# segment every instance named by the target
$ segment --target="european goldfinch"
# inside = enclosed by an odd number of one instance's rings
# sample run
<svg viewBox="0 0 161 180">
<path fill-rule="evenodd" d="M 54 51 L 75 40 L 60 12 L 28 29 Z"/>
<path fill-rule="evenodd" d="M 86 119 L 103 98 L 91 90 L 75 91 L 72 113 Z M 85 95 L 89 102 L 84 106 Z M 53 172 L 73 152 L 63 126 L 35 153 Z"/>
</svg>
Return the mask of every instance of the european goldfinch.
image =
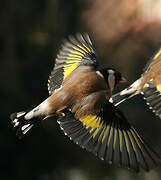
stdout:
<svg viewBox="0 0 161 180">
<path fill-rule="evenodd" d="M 40 104 L 30 111 L 24 111 L 12 114 L 11 117 L 13 125 L 17 132 L 18 137 L 22 138 L 34 125 L 39 123 L 44 119 L 51 116 L 58 116 L 58 123 L 65 134 L 77 144 L 96 155 L 101 159 L 106 161 L 112 163 L 138 171 L 140 166 L 144 169 L 148 170 L 156 165 L 159 159 L 157 155 L 149 148 L 133 127 L 129 124 L 121 111 L 111 103 L 110 104 L 109 99 L 112 95 L 112 92 L 116 85 L 121 82 L 125 82 L 125 78 L 122 77 L 121 73 L 112 68 L 99 68 L 98 59 L 95 49 L 88 35 L 84 35 L 78 34 L 76 37 L 70 36 L 68 40 L 64 41 L 56 59 L 55 66 L 49 77 L 48 84 L 48 88 L 50 96 Z"/>
</svg>

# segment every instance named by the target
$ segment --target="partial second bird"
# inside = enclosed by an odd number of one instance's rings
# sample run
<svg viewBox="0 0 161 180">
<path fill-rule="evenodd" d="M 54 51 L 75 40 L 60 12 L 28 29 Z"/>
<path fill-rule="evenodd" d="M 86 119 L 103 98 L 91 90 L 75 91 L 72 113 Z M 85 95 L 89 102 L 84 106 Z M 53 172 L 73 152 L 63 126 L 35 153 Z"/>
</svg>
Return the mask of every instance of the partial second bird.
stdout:
<svg viewBox="0 0 161 180">
<path fill-rule="evenodd" d="M 131 98 L 136 95 L 141 94 L 143 95 L 146 102 L 150 109 L 161 119 L 161 47 L 157 52 L 150 60 L 147 64 L 145 68 L 144 67 L 144 72 L 139 79 L 138 79 L 128 87 L 122 91 L 114 95 L 110 98 L 110 102 L 114 104 L 116 106 L 123 102 L 124 101 Z"/>
<path fill-rule="evenodd" d="M 50 96 L 40 104 L 31 110 L 29 111 L 22 111 L 11 115 L 12 122 L 19 138 L 22 138 L 34 125 L 38 124 L 43 120 L 51 116 L 58 116 L 58 123 L 65 134 L 77 144 L 96 155 L 102 160 L 138 171 L 141 167 L 147 171 L 157 165 L 160 160 L 159 156 L 147 145 L 134 128 L 130 125 L 121 111 L 111 103 L 109 101 L 112 95 L 112 92 L 116 85 L 125 81 L 120 72 L 112 68 L 99 68 L 99 63 L 96 51 L 88 35 L 77 34 L 76 37 L 70 35 L 68 39 L 64 41 L 55 61 L 55 66 L 49 77 L 48 84 L 48 88 Z"/>
</svg>

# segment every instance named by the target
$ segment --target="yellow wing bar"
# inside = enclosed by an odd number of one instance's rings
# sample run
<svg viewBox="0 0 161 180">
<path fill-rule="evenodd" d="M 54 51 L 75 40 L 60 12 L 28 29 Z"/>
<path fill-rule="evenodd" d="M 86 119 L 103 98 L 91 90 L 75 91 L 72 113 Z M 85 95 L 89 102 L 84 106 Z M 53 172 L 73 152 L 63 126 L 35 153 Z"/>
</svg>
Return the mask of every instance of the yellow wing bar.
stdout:
<svg viewBox="0 0 161 180">
<path fill-rule="evenodd" d="M 74 114 L 67 112 L 64 117 L 59 119 L 59 123 L 61 128 L 64 132 L 67 135 L 76 143 L 87 150 L 94 153 L 96 155 L 101 159 L 105 160 L 109 162 L 133 169 L 133 170 L 138 171 L 140 166 L 146 170 L 148 170 L 152 167 L 156 165 L 156 159 L 158 158 L 154 152 L 150 150 L 143 140 L 132 126 L 130 126 L 126 119 L 122 119 L 123 117 L 121 113 L 120 115 L 108 116 L 112 119 L 108 119 L 107 113 L 103 113 L 97 116 L 93 115 L 89 115 L 84 117 L 80 119 L 75 119 Z"/>
<path fill-rule="evenodd" d="M 95 49 L 88 35 L 87 34 L 83 35 L 79 34 L 75 37 L 71 36 L 69 36 L 68 40 L 64 41 L 64 42 L 62 45 L 62 47 L 57 55 L 56 61 L 55 62 L 55 66 L 49 77 L 48 84 L 49 95 L 50 94 L 51 94 L 62 85 L 63 80 L 71 73 L 80 65 L 85 65 L 97 67 L 98 65 Z"/>
<path fill-rule="evenodd" d="M 161 47 L 156 54 L 153 59 L 154 59 L 158 58 L 161 54 Z"/>
<path fill-rule="evenodd" d="M 81 44 L 77 44 L 75 48 L 75 44 L 73 47 L 70 47 L 73 49 L 68 51 L 70 52 L 66 53 L 66 61 L 65 61 L 63 69 L 64 69 L 64 79 L 73 71 L 76 69 L 83 60 L 84 56 L 88 54 L 92 51 L 91 47 L 86 46 L 88 45 L 83 44 L 79 45 Z"/>
</svg>

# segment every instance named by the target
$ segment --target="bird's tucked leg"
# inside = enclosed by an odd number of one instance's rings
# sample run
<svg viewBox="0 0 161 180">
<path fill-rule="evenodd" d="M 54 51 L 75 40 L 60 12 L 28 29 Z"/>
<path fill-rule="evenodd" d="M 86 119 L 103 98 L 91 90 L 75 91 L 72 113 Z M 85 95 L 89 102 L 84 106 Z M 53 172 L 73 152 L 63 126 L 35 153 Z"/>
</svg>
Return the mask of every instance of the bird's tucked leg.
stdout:
<svg viewBox="0 0 161 180">
<path fill-rule="evenodd" d="M 56 111 L 56 115 L 59 116 L 63 116 L 64 118 L 65 114 L 64 112 L 63 114 L 63 110 L 66 109 L 66 106 L 64 106 L 62 107 Z"/>
</svg>

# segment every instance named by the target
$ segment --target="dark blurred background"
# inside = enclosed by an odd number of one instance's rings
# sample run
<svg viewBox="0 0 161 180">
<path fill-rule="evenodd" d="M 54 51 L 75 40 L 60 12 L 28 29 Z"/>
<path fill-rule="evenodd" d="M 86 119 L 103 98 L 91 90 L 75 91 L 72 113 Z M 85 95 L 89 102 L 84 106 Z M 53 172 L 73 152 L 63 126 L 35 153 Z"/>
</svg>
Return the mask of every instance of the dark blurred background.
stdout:
<svg viewBox="0 0 161 180">
<path fill-rule="evenodd" d="M 161 167 L 147 173 L 143 171 L 137 174 L 125 169 L 114 167 L 99 160 L 91 154 L 81 149 L 67 138 L 60 129 L 54 118 L 51 118 L 43 122 L 39 128 L 35 128 L 21 140 L 17 139 L 10 123 L 9 117 L 12 112 L 19 111 L 27 108 L 31 108 L 38 104 L 48 96 L 47 85 L 48 76 L 53 67 L 55 58 L 63 39 L 69 35 L 78 32 L 88 32 L 92 39 L 98 52 L 101 64 L 119 69 L 125 77 L 129 80 L 127 84 L 118 88 L 117 91 L 121 90 L 140 76 L 146 63 L 161 45 L 161 0 L 126 0 L 122 1 L 116 0 L 72 0 L 68 1 L 64 0 L 41 0 L 37 1 L 29 0 L 24 1 L 20 0 L 14 1 L 6 0 L 1 2 L 0 11 L 0 72 L 0 106 L 1 110 L 0 117 L 0 164 L 1 162 L 0 175 L 1 179 L 6 180 L 66 180 L 131 180 L 135 179 L 142 180 L 157 180 L 161 179 Z M 151 113 L 141 96 L 138 96 L 120 106 L 130 122 L 154 149 L 161 155 L 161 121 Z"/>
</svg>

